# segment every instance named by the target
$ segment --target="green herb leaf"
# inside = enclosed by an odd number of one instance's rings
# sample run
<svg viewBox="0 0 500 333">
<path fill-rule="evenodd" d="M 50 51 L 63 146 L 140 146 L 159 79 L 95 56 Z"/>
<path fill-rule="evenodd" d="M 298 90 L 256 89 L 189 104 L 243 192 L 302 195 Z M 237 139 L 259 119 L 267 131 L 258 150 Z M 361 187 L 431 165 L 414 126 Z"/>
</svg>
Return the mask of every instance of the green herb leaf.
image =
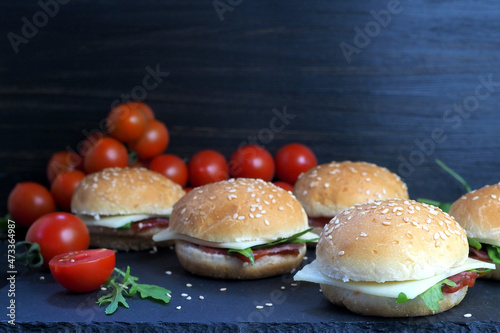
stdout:
<svg viewBox="0 0 500 333">
<path fill-rule="evenodd" d="M 314 228 L 309 228 L 301 232 L 295 234 L 289 237 L 284 238 L 249 248 L 241 249 L 228 249 L 228 253 L 238 253 L 250 259 L 251 265 L 254 265 L 255 259 L 253 254 L 253 250 L 261 249 L 264 248 L 274 246 L 285 243 L 298 244 L 317 241 L 319 237 L 312 239 L 304 239 L 300 237 L 309 232 Z"/>
<path fill-rule="evenodd" d="M 447 172 L 464 186 L 466 192 L 471 192 L 471 188 L 467 182 L 457 173 L 450 168 L 444 163 L 440 160 L 439 159 L 435 159 L 435 162 L 443 169 Z"/>
<path fill-rule="evenodd" d="M 487 252 L 491 260 L 496 264 L 500 264 L 500 247 L 499 247 L 492 245 L 487 244 L 486 247 Z"/>
<path fill-rule="evenodd" d="M 138 277 L 130 275 L 130 268 L 128 265 L 125 272 L 117 268 L 113 269 L 117 275 L 113 275 L 106 284 L 106 288 L 111 289 L 111 292 L 99 298 L 97 302 L 99 306 L 105 303 L 109 303 L 105 311 L 105 313 L 109 315 L 113 313 L 118 309 L 119 305 L 129 308 L 129 306 L 124 296 L 133 297 L 138 292 L 141 298 L 150 298 L 168 303 L 172 297 L 170 295 L 171 291 L 159 286 L 146 284 L 141 284 L 137 283 Z M 121 278 L 120 282 L 117 280 Z"/>
<path fill-rule="evenodd" d="M 109 315 L 115 312 L 120 304 L 126 308 L 130 308 L 126 300 L 123 296 L 123 294 L 128 295 L 125 285 L 116 282 L 117 276 L 113 276 L 106 285 L 108 289 L 111 289 L 111 292 L 107 294 L 100 297 L 97 302 L 99 306 L 105 303 L 109 303 L 105 310 L 105 314 Z"/>
<path fill-rule="evenodd" d="M 250 248 L 247 248 L 243 249 L 230 249 L 229 248 L 228 253 L 238 253 L 250 259 L 251 265 L 254 265 L 255 260 L 252 249 Z"/>
<path fill-rule="evenodd" d="M 481 250 L 482 246 L 480 242 L 472 238 L 468 238 L 468 240 L 469 246 L 470 246 L 478 250 Z"/>
<path fill-rule="evenodd" d="M 41 267 L 44 261 L 42 256 L 40 247 L 38 243 L 31 243 L 27 241 L 22 241 L 15 244 L 16 249 L 16 253 L 15 257 L 17 261 L 26 266 L 30 269 L 37 268 Z M 22 250 L 17 250 L 18 247 L 24 247 L 24 251 Z"/>
<path fill-rule="evenodd" d="M 118 228 L 119 229 L 130 229 L 132 225 L 133 222 L 128 222 L 128 223 Z"/>
<path fill-rule="evenodd" d="M 427 290 L 421 294 L 419 296 L 430 310 L 435 311 L 439 310 L 440 306 L 438 302 L 444 299 L 442 292 L 442 285 L 445 284 L 449 286 L 456 286 L 456 283 L 448 279 L 444 279 Z"/>
<path fill-rule="evenodd" d="M 410 301 L 410 300 L 405 293 L 401 292 L 400 292 L 397 298 L 396 302 L 399 303 L 403 303 L 409 301 Z"/>
</svg>

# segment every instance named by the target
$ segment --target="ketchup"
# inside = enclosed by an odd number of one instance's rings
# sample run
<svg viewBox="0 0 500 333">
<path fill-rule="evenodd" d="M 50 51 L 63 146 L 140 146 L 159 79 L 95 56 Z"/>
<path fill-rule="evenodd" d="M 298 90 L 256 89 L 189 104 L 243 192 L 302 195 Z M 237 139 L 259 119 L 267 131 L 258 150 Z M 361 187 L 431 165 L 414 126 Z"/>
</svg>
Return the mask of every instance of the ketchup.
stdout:
<svg viewBox="0 0 500 333">
<path fill-rule="evenodd" d="M 448 279 L 456 283 L 456 287 L 445 285 L 447 284 L 443 284 L 442 288 L 442 292 L 447 293 L 453 293 L 459 290 L 465 286 L 469 286 L 470 287 L 474 286 L 476 279 L 482 274 L 472 271 L 466 271 L 459 273 L 450 277 L 448 277 Z"/>
</svg>

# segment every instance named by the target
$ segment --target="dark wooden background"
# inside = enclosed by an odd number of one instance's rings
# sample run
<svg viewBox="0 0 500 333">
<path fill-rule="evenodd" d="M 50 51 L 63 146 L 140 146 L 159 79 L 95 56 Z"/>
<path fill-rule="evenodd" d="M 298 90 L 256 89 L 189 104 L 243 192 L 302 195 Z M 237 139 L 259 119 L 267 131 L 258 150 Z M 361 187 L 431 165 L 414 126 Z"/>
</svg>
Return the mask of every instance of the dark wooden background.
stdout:
<svg viewBox="0 0 500 333">
<path fill-rule="evenodd" d="M 403 176 L 413 198 L 424 196 L 442 200 L 455 200 L 462 192 L 461 186 L 441 171 L 433 160 L 438 157 L 466 178 L 474 188 L 498 181 L 500 125 L 498 113 L 500 90 L 500 8 L 497 1 L 442 1 L 438 0 L 388 1 L 251 1 L 247 0 L 153 1 L 94 1 L 42 0 L 36 1 L 2 1 L 0 13 L 0 134 L 0 212 L 5 213 L 7 195 L 16 182 L 32 180 L 45 183 L 45 166 L 50 155 L 57 150 L 75 149 L 88 132 L 98 129 L 113 103 L 127 95 L 147 101 L 170 130 L 171 142 L 167 151 L 187 158 L 200 149 L 213 148 L 229 156 L 236 147 L 245 142 L 255 142 L 263 145 L 273 153 L 286 142 L 301 142 L 311 146 L 322 163 L 332 160 L 365 160 L 385 166 Z M 146 91 L 142 83 L 149 69 L 163 72 L 157 87 Z M 272 130 L 273 117 L 286 111 L 290 118 L 284 128 Z M 357 49 L 348 58 L 343 54 L 341 45 Z"/>
</svg>

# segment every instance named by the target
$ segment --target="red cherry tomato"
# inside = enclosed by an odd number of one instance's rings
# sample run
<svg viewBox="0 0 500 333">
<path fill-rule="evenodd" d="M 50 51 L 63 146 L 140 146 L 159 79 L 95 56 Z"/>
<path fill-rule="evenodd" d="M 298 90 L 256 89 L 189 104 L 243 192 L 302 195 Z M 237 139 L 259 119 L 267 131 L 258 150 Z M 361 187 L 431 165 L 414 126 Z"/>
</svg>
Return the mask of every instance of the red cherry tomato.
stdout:
<svg viewBox="0 0 500 333">
<path fill-rule="evenodd" d="M 137 153 L 139 159 L 143 160 L 147 160 L 152 158 L 160 154 L 167 148 L 169 141 L 169 133 L 167 128 L 164 123 L 156 120 L 152 120 L 147 123 L 146 129 L 143 135 L 136 141 L 129 143 L 130 148 Z"/>
<path fill-rule="evenodd" d="M 186 186 L 188 179 L 188 169 L 186 163 L 179 157 L 175 155 L 171 154 L 163 154 L 155 157 L 150 161 L 149 168 L 154 171 L 164 175 L 165 176 L 183 187 Z"/>
<path fill-rule="evenodd" d="M 74 152 L 64 151 L 60 151 L 53 154 L 49 160 L 46 172 L 49 183 L 53 182 L 57 175 L 63 172 L 73 170 L 83 170 L 83 165 L 82 167 L 83 159 L 81 156 Z"/>
<path fill-rule="evenodd" d="M 275 155 L 276 174 L 279 179 L 293 185 L 297 180 L 298 176 L 302 173 L 316 166 L 317 164 L 317 160 L 313 151 L 305 145 L 297 143 L 291 143 L 280 148 Z"/>
<path fill-rule="evenodd" d="M 120 142 L 112 138 L 106 137 L 97 141 L 89 152 L 84 158 L 84 168 L 87 173 L 93 173 L 109 167 L 126 167 L 128 164 L 128 155 L 126 147 Z"/>
<path fill-rule="evenodd" d="M 86 137 L 86 139 L 80 142 L 77 147 L 79 152 L 82 157 L 84 157 L 91 152 L 92 149 L 95 144 L 96 143 L 103 138 L 108 137 L 108 135 L 102 132 L 98 131 L 94 131 Z"/>
<path fill-rule="evenodd" d="M 229 161 L 229 169 L 231 177 L 259 178 L 270 182 L 273 178 L 275 169 L 273 157 L 266 149 L 256 145 L 246 145 L 236 150 L 232 155 Z"/>
<path fill-rule="evenodd" d="M 131 101 L 127 103 L 130 107 L 138 109 L 144 114 L 147 120 L 148 121 L 156 119 L 153 111 L 146 103 L 137 101 Z"/>
<path fill-rule="evenodd" d="M 119 104 L 110 111 L 106 120 L 106 126 L 109 134 L 113 137 L 122 142 L 130 142 L 139 139 L 144 133 L 146 128 L 147 122 L 146 116 L 144 114 L 140 109 L 133 107 L 129 104 Z"/>
<path fill-rule="evenodd" d="M 8 211 L 14 221 L 21 226 L 28 228 L 41 216 L 55 211 L 55 204 L 50 192 L 43 186 L 37 183 L 31 182 L 22 182 L 17 184 L 10 193 L 8 199 Z"/>
<path fill-rule="evenodd" d="M 51 193 L 54 199 L 56 206 L 61 210 L 69 212 L 71 211 L 71 200 L 73 193 L 82 180 L 86 176 L 83 172 L 76 170 L 72 170 L 74 171 L 69 171 L 59 174 L 52 184 L 51 187 Z"/>
<path fill-rule="evenodd" d="M 54 212 L 45 215 L 36 220 L 28 230 L 26 237 L 26 241 L 39 244 L 44 261 L 44 265 L 47 266 L 50 260 L 56 255 L 68 252 L 88 249 L 90 239 L 88 230 L 83 221 L 73 214 L 62 212 Z"/>
<path fill-rule="evenodd" d="M 191 186 L 195 187 L 219 181 L 225 180 L 229 178 L 228 167 L 226 158 L 218 152 L 213 150 L 204 150 L 198 152 L 192 156 L 188 164 L 189 176 L 189 181 Z"/>
<path fill-rule="evenodd" d="M 50 270 L 55 280 L 68 290 L 81 293 L 93 291 L 99 289 L 111 276 L 115 267 L 116 256 L 114 251 L 106 249 L 93 249 L 63 253 L 52 258 L 49 263 Z"/>
<path fill-rule="evenodd" d="M 279 187 L 280 187 L 285 190 L 292 192 L 293 192 L 293 186 L 285 182 L 281 181 L 275 181 L 274 184 Z"/>
</svg>

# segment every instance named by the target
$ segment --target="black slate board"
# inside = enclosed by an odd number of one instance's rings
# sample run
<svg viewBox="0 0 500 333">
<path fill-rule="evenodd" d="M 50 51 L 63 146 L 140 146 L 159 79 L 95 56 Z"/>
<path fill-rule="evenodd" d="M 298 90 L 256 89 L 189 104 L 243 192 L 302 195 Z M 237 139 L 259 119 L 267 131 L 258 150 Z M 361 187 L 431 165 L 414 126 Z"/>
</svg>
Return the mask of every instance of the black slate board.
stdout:
<svg viewBox="0 0 500 333">
<path fill-rule="evenodd" d="M 113 332 L 158 331 L 178 332 L 193 331 L 216 332 L 242 331 L 273 332 L 279 331 L 294 332 L 320 331 L 326 329 L 339 332 L 384 331 L 411 332 L 415 331 L 444 332 L 469 331 L 476 332 L 498 332 L 500 328 L 500 312 L 498 308 L 500 297 L 500 284 L 493 281 L 480 280 L 469 291 L 463 302 L 455 308 L 438 315 L 418 318 L 383 318 L 360 316 L 332 305 L 320 293 L 318 285 L 304 282 L 295 285 L 291 274 L 261 280 L 245 281 L 214 280 L 195 276 L 185 271 L 179 263 L 173 250 L 166 248 L 157 252 L 117 253 L 117 267 L 124 268 L 129 264 L 133 275 L 139 276 L 140 282 L 160 285 L 172 290 L 171 304 L 165 305 L 135 298 L 129 300 L 130 309 L 120 308 L 112 316 L 104 315 L 104 308 L 99 308 L 95 303 L 101 291 L 84 294 L 75 294 L 67 291 L 56 282 L 48 272 L 23 271 L 18 273 L 16 283 L 16 329 L 21 332 L 44 331 L 109 331 Z M 13 328 L 3 316 L 0 323 L 0 331 L 9 331 Z M 2 297 L 2 308 L 6 309 L 7 285 L 0 290 Z M 314 259 L 314 251 L 309 249 L 306 263 Z M 191 301 L 180 295 L 186 293 L 191 296 Z M 257 309 L 256 305 L 263 305 L 264 309 Z M 463 317 L 470 313 L 472 317 Z M 170 270 L 171 276 L 165 273 Z"/>
</svg>

